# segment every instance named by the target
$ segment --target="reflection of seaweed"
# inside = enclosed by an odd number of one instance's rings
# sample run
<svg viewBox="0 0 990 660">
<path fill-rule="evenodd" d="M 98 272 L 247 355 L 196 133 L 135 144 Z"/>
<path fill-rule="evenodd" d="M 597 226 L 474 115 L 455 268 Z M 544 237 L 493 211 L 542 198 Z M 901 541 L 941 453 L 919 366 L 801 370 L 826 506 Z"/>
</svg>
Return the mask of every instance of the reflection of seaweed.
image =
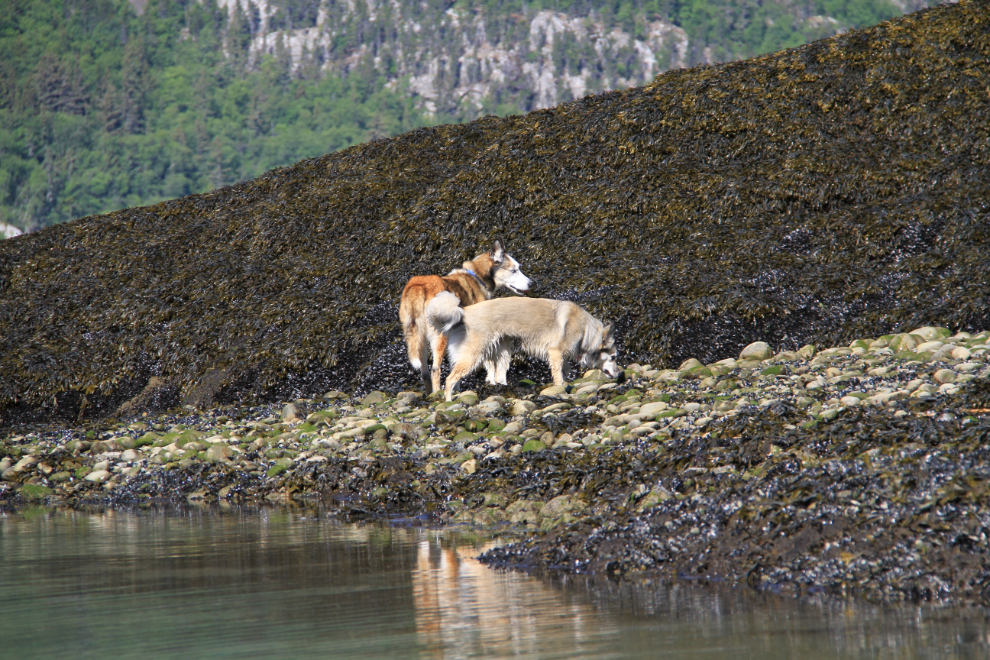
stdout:
<svg viewBox="0 0 990 660">
<path fill-rule="evenodd" d="M 727 357 L 756 337 L 778 345 L 838 341 L 931 322 L 961 329 L 990 326 L 987 200 L 990 22 L 986 1 L 975 1 L 917 13 L 888 23 L 749 61 L 666 73 L 648 86 L 591 97 L 528 115 L 423 129 L 270 172 L 256 180 L 205 194 L 80 220 L 0 243 L 0 405 L 40 405 L 60 392 L 111 393 L 121 384 L 159 373 L 189 394 L 208 372 L 223 375 L 222 387 L 235 396 L 298 394 L 332 386 L 394 389 L 408 384 L 408 367 L 383 357 L 399 336 L 392 306 L 409 275 L 448 271 L 499 235 L 543 291 L 591 294 L 583 304 L 599 318 L 619 322 L 625 357 L 667 364 L 692 355 L 707 361 Z"/>
</svg>

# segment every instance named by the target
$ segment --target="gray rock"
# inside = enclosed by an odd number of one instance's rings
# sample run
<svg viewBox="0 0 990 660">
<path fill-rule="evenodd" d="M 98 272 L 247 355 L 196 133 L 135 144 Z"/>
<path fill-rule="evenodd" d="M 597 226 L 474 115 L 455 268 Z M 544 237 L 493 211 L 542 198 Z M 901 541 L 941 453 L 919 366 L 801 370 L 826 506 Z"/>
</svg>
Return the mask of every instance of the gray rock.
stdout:
<svg viewBox="0 0 990 660">
<path fill-rule="evenodd" d="M 927 326 L 911 330 L 910 334 L 919 336 L 929 341 L 947 338 L 951 334 L 947 329 Z"/>
<path fill-rule="evenodd" d="M 759 341 L 750 344 L 743 349 L 740 354 L 739 360 L 765 360 L 771 358 L 773 354 L 769 346 L 766 342 Z"/>
<path fill-rule="evenodd" d="M 539 510 L 539 518 L 557 518 L 567 513 L 583 508 L 580 502 L 575 500 L 575 498 L 565 495 L 561 495 L 550 500 Z"/>
<path fill-rule="evenodd" d="M 101 483 L 105 481 L 110 478 L 111 474 L 109 471 L 104 469 L 105 470 L 95 470 L 86 475 L 85 480 L 90 482 Z"/>
<path fill-rule="evenodd" d="M 505 436 L 514 435 L 519 435 L 525 428 L 525 424 L 518 422 L 509 422 L 501 431 L 501 435 Z"/>
<path fill-rule="evenodd" d="M 434 420 L 436 424 L 446 424 L 455 423 L 467 417 L 467 412 L 462 408 L 459 407 L 455 408 L 441 409 L 436 411 Z"/>
<path fill-rule="evenodd" d="M 416 439 L 427 434 L 426 430 L 418 426 L 408 423 L 397 423 L 390 427 L 393 434 L 401 438 Z"/>
<path fill-rule="evenodd" d="M 298 409 L 294 403 L 288 403 L 283 408 L 281 414 L 281 420 L 284 422 L 294 422 L 300 420 Z"/>
<path fill-rule="evenodd" d="M 648 416 L 655 415 L 669 408 L 668 404 L 662 401 L 658 401 L 654 402 L 650 402 L 642 405 L 638 414 Z"/>
<path fill-rule="evenodd" d="M 492 401 L 486 400 L 472 407 L 472 412 L 480 416 L 492 416 L 502 411 L 502 405 L 496 401 Z"/>
<path fill-rule="evenodd" d="M 934 351 L 928 360 L 930 362 L 938 362 L 952 360 L 951 353 L 956 347 L 950 344 L 941 347 Z M 919 345 L 919 352 L 925 352 L 921 351 L 921 347 Z M 934 344 L 935 342 L 930 342 Z"/>
<path fill-rule="evenodd" d="M 543 504 L 527 500 L 519 500 L 509 505 L 505 511 L 506 515 L 512 523 L 536 523 Z"/>
<path fill-rule="evenodd" d="M 223 443 L 215 443 L 206 450 L 206 460 L 211 461 L 215 461 L 228 460 L 234 456 L 236 452 L 229 446 Z"/>
<path fill-rule="evenodd" d="M 600 387 L 600 383 L 589 383 L 583 384 L 577 389 L 572 394 L 579 395 L 591 394 L 597 391 Z"/>
<path fill-rule="evenodd" d="M 25 456 L 19 460 L 12 468 L 15 473 L 19 473 L 29 471 L 38 461 L 34 456 Z"/>
<path fill-rule="evenodd" d="M 511 411 L 513 416 L 525 415 L 536 409 L 536 404 L 530 401 L 524 400 L 517 400 L 512 404 Z"/>
<path fill-rule="evenodd" d="M 141 460 L 142 456 L 141 453 L 133 449 L 129 449 L 124 451 L 121 455 L 120 459 L 123 461 L 130 462 Z"/>
<path fill-rule="evenodd" d="M 893 337 L 888 344 L 889 348 L 894 351 L 903 351 L 912 350 L 918 346 L 921 342 L 921 338 L 915 335 L 902 333 Z"/>
<path fill-rule="evenodd" d="M 972 356 L 972 352 L 968 348 L 961 346 L 957 346 L 951 350 L 951 358 L 959 360 L 968 360 Z"/>
<path fill-rule="evenodd" d="M 361 400 L 361 405 L 373 405 L 383 403 L 386 401 L 387 396 L 385 393 L 378 391 L 372 391 Z"/>
<path fill-rule="evenodd" d="M 704 366 L 700 361 L 695 358 L 689 358 L 682 363 L 678 369 L 678 371 L 685 371 L 703 366 Z"/>
<path fill-rule="evenodd" d="M 956 374 L 953 370 L 947 369 L 938 369 L 933 376 L 933 380 L 939 384 L 950 383 L 954 382 L 956 379 Z"/>
</svg>

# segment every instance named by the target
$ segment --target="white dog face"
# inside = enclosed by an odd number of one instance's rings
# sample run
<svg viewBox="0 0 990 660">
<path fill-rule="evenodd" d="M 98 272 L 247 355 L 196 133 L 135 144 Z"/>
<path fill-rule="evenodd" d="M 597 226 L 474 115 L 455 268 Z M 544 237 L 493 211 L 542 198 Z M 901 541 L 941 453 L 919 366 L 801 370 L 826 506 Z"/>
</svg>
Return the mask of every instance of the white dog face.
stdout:
<svg viewBox="0 0 990 660">
<path fill-rule="evenodd" d="M 494 279 L 496 284 L 496 288 L 504 286 L 517 295 L 522 295 L 526 293 L 531 286 L 532 282 L 521 270 L 518 262 L 510 256 L 499 250 L 499 255 L 500 259 L 496 259 L 493 253 L 493 259 L 501 265 L 495 270 Z"/>
<path fill-rule="evenodd" d="M 601 351 L 599 354 L 599 365 L 595 367 L 601 369 L 604 373 L 610 377 L 617 377 L 620 371 L 616 359 L 616 352 L 614 347 L 608 351 Z"/>
<path fill-rule="evenodd" d="M 604 373 L 610 377 L 617 377 L 620 371 L 616 358 L 617 352 L 615 345 L 612 326 L 610 324 L 604 328 L 604 335 L 602 341 L 602 345 L 598 351 L 588 353 L 584 356 L 583 361 L 589 368 L 596 369 L 601 369 Z"/>
<path fill-rule="evenodd" d="M 587 359 L 587 363 L 590 368 L 597 369 L 601 369 L 604 373 L 610 377 L 617 377 L 620 371 L 616 358 L 616 348 L 613 346 L 609 348 L 602 348 L 599 352 L 588 354 Z"/>
</svg>

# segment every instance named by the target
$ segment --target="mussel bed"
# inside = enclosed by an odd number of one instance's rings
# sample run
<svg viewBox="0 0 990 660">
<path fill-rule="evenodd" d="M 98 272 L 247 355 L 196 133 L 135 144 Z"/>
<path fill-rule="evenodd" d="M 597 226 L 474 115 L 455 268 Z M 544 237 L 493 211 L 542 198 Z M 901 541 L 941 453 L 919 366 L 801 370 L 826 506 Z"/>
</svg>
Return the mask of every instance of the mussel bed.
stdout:
<svg viewBox="0 0 990 660">
<path fill-rule="evenodd" d="M 666 72 L 648 85 L 589 97 L 531 114 L 422 129 L 271 171 L 256 180 L 151 206 L 90 217 L 0 242 L 0 426 L 16 421 L 73 420 L 113 414 L 157 377 L 165 407 L 181 402 L 202 407 L 313 396 L 329 389 L 395 392 L 415 384 L 403 354 L 395 309 L 404 282 L 413 275 L 447 272 L 500 238 L 537 284 L 532 295 L 577 299 L 599 318 L 618 323 L 624 359 L 670 365 L 692 356 L 711 363 L 758 339 L 786 349 L 806 343 L 836 345 L 858 337 L 935 324 L 965 330 L 990 327 L 989 215 L 990 116 L 990 12 L 986 0 L 970 0 L 935 8 L 752 60 Z"/>
</svg>

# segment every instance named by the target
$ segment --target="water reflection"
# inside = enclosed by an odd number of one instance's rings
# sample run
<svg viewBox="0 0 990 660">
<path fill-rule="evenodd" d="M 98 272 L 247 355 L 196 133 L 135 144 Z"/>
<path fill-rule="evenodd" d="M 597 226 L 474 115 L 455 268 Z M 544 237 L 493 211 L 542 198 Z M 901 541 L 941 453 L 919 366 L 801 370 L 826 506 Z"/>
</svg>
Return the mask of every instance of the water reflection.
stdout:
<svg viewBox="0 0 990 660">
<path fill-rule="evenodd" d="M 33 509 L 0 516 L 0 657 L 147 658 L 636 658 L 640 657 L 709 658 L 985 658 L 990 654 L 986 613 L 800 604 L 788 599 L 760 598 L 738 591 L 715 592 L 688 584 L 651 588 L 583 580 L 553 584 L 518 574 L 491 571 L 473 559 L 492 542 L 455 531 L 337 523 L 316 511 L 298 515 L 269 509 L 226 509 L 87 513 Z"/>
<path fill-rule="evenodd" d="M 450 545 L 423 540 L 419 543 L 416 567 L 413 573 L 413 588 L 418 638 L 425 658 L 494 657 L 550 657 L 564 647 L 569 655 L 587 656 L 606 644 L 605 639 L 615 632 L 615 627 L 595 614 L 594 609 L 586 603 L 577 601 L 572 594 L 555 589 L 539 581 L 525 578 L 516 573 L 495 572 L 479 563 L 474 557 L 494 544 L 464 546 Z"/>
</svg>

